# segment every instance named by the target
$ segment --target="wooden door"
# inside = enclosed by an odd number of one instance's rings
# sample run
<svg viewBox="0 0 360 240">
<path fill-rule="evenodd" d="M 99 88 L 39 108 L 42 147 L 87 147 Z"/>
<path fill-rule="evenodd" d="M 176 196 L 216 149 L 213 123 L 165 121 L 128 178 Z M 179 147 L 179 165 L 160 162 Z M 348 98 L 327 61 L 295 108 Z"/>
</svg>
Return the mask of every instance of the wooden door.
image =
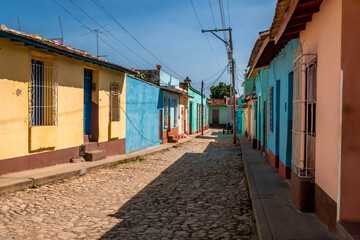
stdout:
<svg viewBox="0 0 360 240">
<path fill-rule="evenodd" d="M 317 67 L 316 60 L 307 65 L 306 70 L 306 107 L 305 111 L 306 111 L 305 115 L 306 119 L 305 124 L 306 124 L 305 129 L 306 136 L 305 137 L 306 145 L 305 152 L 307 167 L 312 175 L 315 176 L 315 161 L 316 139 L 316 84 L 317 86 L 316 79 L 316 73 Z"/>
<path fill-rule="evenodd" d="M 217 109 L 213 109 L 212 114 L 212 123 L 215 124 L 219 124 L 219 110 Z"/>
</svg>

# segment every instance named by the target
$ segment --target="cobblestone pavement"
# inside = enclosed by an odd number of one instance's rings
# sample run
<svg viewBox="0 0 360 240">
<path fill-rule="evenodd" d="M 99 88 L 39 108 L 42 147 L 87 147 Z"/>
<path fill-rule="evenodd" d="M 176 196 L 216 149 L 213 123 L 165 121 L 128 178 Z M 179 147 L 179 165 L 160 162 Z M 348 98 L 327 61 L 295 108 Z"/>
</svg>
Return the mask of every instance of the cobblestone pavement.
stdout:
<svg viewBox="0 0 360 240">
<path fill-rule="evenodd" d="M 98 170 L 79 177 L 34 189 L 0 195 L 0 239 L 5 236 L 9 239 L 195 239 L 257 239 L 255 225 L 243 165 L 240 156 L 240 146 L 233 146 L 231 136 L 225 137 L 219 132 L 212 132 L 201 138 L 197 138 L 172 149 L 148 156 L 142 161 L 121 164 L 114 168 Z"/>
</svg>

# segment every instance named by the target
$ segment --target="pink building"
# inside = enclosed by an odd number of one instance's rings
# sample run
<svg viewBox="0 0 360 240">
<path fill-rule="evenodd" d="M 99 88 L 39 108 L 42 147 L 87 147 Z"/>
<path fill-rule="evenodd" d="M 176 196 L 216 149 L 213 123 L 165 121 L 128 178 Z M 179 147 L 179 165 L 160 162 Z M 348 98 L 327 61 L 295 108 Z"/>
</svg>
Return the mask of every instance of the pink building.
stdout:
<svg viewBox="0 0 360 240">
<path fill-rule="evenodd" d="M 279 0 L 273 25 L 274 39 L 275 45 L 283 43 L 300 37 L 300 45 L 294 53 L 294 100 L 293 147 L 291 185 L 291 200 L 300 211 L 314 211 L 329 228 L 343 238 L 359 234 L 360 220 L 360 99 L 357 95 L 360 89 L 360 0 L 355 0 Z"/>
</svg>

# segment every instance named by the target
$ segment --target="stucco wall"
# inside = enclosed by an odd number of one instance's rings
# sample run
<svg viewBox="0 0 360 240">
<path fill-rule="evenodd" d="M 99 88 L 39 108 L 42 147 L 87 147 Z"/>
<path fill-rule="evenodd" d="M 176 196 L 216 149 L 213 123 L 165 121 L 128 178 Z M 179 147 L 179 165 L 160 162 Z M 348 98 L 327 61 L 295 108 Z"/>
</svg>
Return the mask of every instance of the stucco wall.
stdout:
<svg viewBox="0 0 360 240">
<path fill-rule="evenodd" d="M 339 98 L 341 55 L 341 16 L 342 6 L 341 1 L 336 0 L 323 1 L 320 7 L 320 12 L 314 14 L 311 21 L 306 26 L 306 30 L 302 31 L 300 35 L 300 42 L 303 43 L 304 53 L 317 53 L 317 95 L 316 134 L 315 182 L 336 202 L 337 194 L 338 159 L 339 129 Z"/>
<path fill-rule="evenodd" d="M 215 107 L 217 106 L 212 106 L 210 107 L 209 108 L 209 123 L 212 124 L 213 124 L 212 120 L 213 110 L 215 109 L 219 110 L 219 124 L 226 124 L 227 122 L 227 107 L 225 106 L 221 106 Z"/>
<path fill-rule="evenodd" d="M 258 98 L 257 105 L 258 103 L 257 110 L 257 126 L 256 137 L 260 142 L 261 145 L 264 146 L 265 142 L 264 130 L 268 130 L 264 128 L 265 120 L 265 116 L 266 112 L 264 106 L 266 107 L 265 103 L 267 98 L 267 90 L 269 82 L 269 70 L 267 69 L 261 69 L 258 73 L 255 79 L 256 89 L 256 97 Z M 261 102 L 260 104 L 260 100 L 261 98 Z"/>
<path fill-rule="evenodd" d="M 191 132 L 193 133 L 201 129 L 197 129 L 198 120 L 199 121 L 201 124 L 201 115 L 200 113 L 200 118 L 198 119 L 197 112 L 197 105 L 198 103 L 201 108 L 201 94 L 200 94 L 193 90 L 189 87 L 188 89 L 189 95 L 193 97 L 189 99 L 189 112 L 193 112 L 190 115 Z M 203 97 L 203 104 L 204 106 L 207 104 L 207 100 L 206 97 Z M 204 118 L 204 124 L 202 125 L 206 126 L 207 124 L 205 121 L 205 115 Z M 190 106 L 190 102 L 192 102 L 192 103 Z M 191 106 L 192 106 L 191 110 L 190 107 Z"/>
<path fill-rule="evenodd" d="M 273 109 L 273 117 L 274 125 L 273 132 L 268 131 L 268 146 L 271 151 L 277 156 L 279 156 L 279 160 L 287 167 L 291 167 L 291 158 L 287 158 L 287 150 L 288 152 L 287 146 L 288 138 L 291 138 L 292 136 L 288 134 L 288 128 L 293 126 L 288 124 L 288 114 L 289 104 L 292 105 L 292 102 L 288 102 L 289 84 L 289 75 L 293 70 L 293 62 L 294 50 L 298 47 L 299 43 L 299 39 L 295 39 L 287 43 L 287 44 L 281 51 L 278 56 L 271 61 L 269 68 L 269 87 L 273 87 L 274 91 L 273 94 L 274 98 Z M 279 135 L 279 149 L 276 149 L 276 134 L 277 130 L 279 132 L 278 137 Z M 278 93 L 280 91 L 280 98 L 279 105 L 276 104 L 276 96 Z M 278 80 L 280 83 L 280 90 L 276 89 L 276 83 Z M 279 129 L 277 129 L 276 121 L 279 121 Z M 276 112 L 279 112 L 279 119 L 277 116 Z"/>
<path fill-rule="evenodd" d="M 5 159 L 32 154 L 29 150 L 29 117 L 28 86 L 31 79 L 31 63 L 32 53 L 30 47 L 19 46 L 5 39 L 0 39 L 0 99 L 0 109 L 4 112 L 0 116 L 0 160 Z M 78 146 L 83 143 L 83 84 L 84 72 L 82 63 L 62 56 L 46 54 L 44 55 L 36 51 L 38 57 L 51 57 L 47 59 L 57 63 L 58 69 L 58 126 L 54 128 L 56 136 L 55 145 L 52 149 L 54 150 Z M 39 151 L 41 152 L 49 151 L 48 149 Z"/>
<path fill-rule="evenodd" d="M 175 86 L 179 87 L 179 80 L 173 76 L 161 70 L 159 71 L 160 75 L 160 85 L 163 86 Z"/>
<path fill-rule="evenodd" d="M 142 81 L 127 75 L 126 78 L 126 129 L 126 145 L 125 143 L 126 153 L 152 146 L 160 144 L 159 135 L 159 111 L 162 107 L 159 88 L 155 86 Z"/>
<path fill-rule="evenodd" d="M 110 87 L 113 82 L 119 84 L 120 94 L 120 131 L 118 135 L 120 139 L 125 138 L 126 134 L 126 86 L 125 73 L 108 69 L 102 68 L 97 72 L 98 76 L 96 74 L 96 70 L 93 77 L 96 82 L 98 77 L 98 99 L 94 99 L 93 95 L 93 102 L 96 101 L 98 102 L 99 110 L 99 116 L 98 114 L 99 122 L 99 137 L 98 141 L 101 142 L 109 141 L 110 139 L 109 131 L 110 123 L 110 117 L 109 113 L 110 105 Z"/>
</svg>

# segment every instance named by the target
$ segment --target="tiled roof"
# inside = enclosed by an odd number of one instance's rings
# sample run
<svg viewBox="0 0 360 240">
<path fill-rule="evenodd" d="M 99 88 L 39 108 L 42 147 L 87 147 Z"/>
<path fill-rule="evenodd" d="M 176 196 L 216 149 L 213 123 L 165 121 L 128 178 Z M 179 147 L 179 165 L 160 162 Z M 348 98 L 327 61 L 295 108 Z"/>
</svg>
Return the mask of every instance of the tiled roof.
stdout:
<svg viewBox="0 0 360 240">
<path fill-rule="evenodd" d="M 248 65 L 250 67 L 252 66 L 257 56 L 259 51 L 262 46 L 264 41 L 269 35 L 270 31 L 269 30 L 265 31 L 259 32 L 259 37 L 255 43 L 249 60 Z"/>
<path fill-rule="evenodd" d="M 210 99 L 209 106 L 226 106 L 226 99 Z"/>
<path fill-rule="evenodd" d="M 8 28 L 4 25 L 0 25 L 0 36 L 7 37 L 12 39 L 16 38 L 16 41 L 27 41 L 25 40 L 31 41 L 32 44 L 39 46 L 44 46 L 44 48 L 50 49 L 55 52 L 61 54 L 61 53 L 80 59 L 87 59 L 96 64 L 112 68 L 118 70 L 133 74 L 137 74 L 137 72 L 132 69 L 127 68 L 107 61 L 98 57 L 75 48 L 71 47 L 61 44 L 56 41 L 40 37 L 39 35 L 35 34 L 30 34 L 22 32 Z"/>
</svg>

